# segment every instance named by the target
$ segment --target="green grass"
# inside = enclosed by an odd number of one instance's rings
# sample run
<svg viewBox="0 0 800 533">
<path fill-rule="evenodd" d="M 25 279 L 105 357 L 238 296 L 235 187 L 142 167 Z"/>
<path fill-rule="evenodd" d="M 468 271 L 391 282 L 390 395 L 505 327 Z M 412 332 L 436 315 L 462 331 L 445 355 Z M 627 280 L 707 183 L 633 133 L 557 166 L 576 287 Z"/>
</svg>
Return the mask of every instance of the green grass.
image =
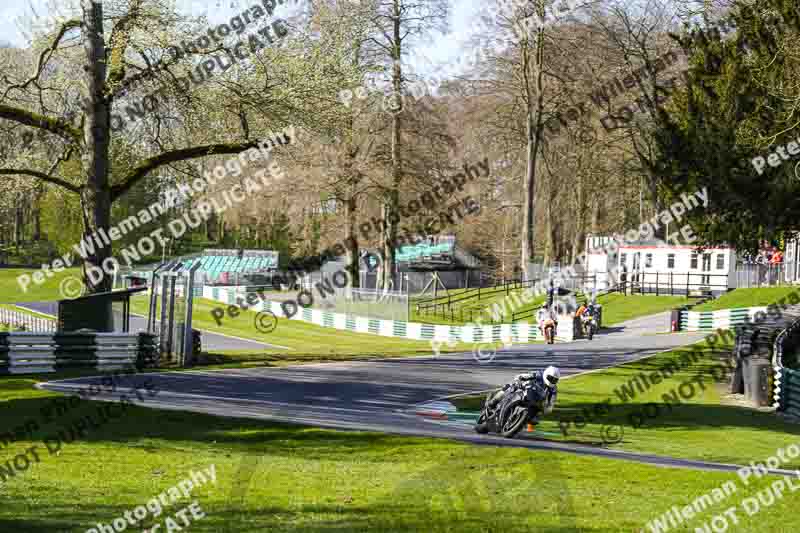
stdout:
<svg viewBox="0 0 800 533">
<path fill-rule="evenodd" d="M 97 403 L 83 401 L 55 422 L 44 424 L 41 412 L 54 394 L 33 389 L 35 378 L 1 378 L 0 383 L 0 423 L 5 428 L 16 427 L 31 419 L 43 422 L 38 433 L 0 449 L 0 465 L 35 445 L 41 460 L 0 485 L 4 500 L 0 510 L 0 530 L 22 533 L 85 531 L 101 522 L 107 524 L 187 478 L 190 470 L 201 471 L 214 465 L 217 479 L 193 490 L 192 496 L 167 505 L 157 520 L 150 516 L 129 531 L 140 531 L 159 522 L 163 532 L 167 516 L 184 525 L 174 514 L 196 499 L 207 517 L 189 523 L 192 532 L 270 531 L 300 533 L 414 531 L 484 532 L 489 531 L 610 532 L 647 530 L 645 524 L 674 505 L 682 505 L 732 479 L 740 486 L 736 494 L 688 523 L 692 529 L 765 486 L 775 478 L 756 480 L 745 488 L 735 474 L 652 467 L 629 462 L 544 451 L 469 445 L 442 440 L 316 429 L 137 407 L 50 455 L 41 440 L 78 418 L 95 413 Z M 740 511 L 739 531 L 762 533 L 795 531 L 792 517 L 798 497 L 788 493 L 767 510 L 750 518 Z"/>
<path fill-rule="evenodd" d="M 775 287 L 753 288 L 743 288 L 735 289 L 722 295 L 718 298 L 714 299 L 692 308 L 691 311 L 712 311 L 733 308 L 758 307 L 767 306 L 776 302 L 792 293 L 796 293 L 799 288 L 791 286 L 779 286 Z"/>
<path fill-rule="evenodd" d="M 623 295 L 614 293 L 598 297 L 598 303 L 603 305 L 603 326 L 610 326 L 629 320 L 666 311 L 691 302 L 690 299 L 680 296 Z M 502 307 L 502 301 L 506 298 L 506 294 L 502 293 L 479 301 L 472 301 L 460 307 L 454 304 L 454 318 L 417 313 L 412 307 L 411 320 L 439 324 L 463 325 L 470 321 L 469 312 L 472 309 L 475 321 L 479 317 L 483 318 L 484 323 L 490 323 L 492 318 L 491 305 L 497 303 Z M 529 303 L 520 307 L 516 312 L 518 314 L 524 311 L 535 310 L 545 302 L 545 296 L 538 296 Z M 503 322 L 511 322 L 512 313 L 507 310 L 503 314 Z M 578 301 L 582 301 L 585 295 L 577 294 Z M 510 291 L 520 296 L 522 290 Z M 535 319 L 530 317 L 522 320 L 531 322 Z M 510 307 L 513 300 L 509 300 L 506 306 Z"/>
<path fill-rule="evenodd" d="M 267 335 L 257 331 L 254 324 L 256 313 L 252 311 L 243 311 L 236 317 L 224 315 L 219 326 L 211 314 L 214 309 L 226 309 L 228 305 L 201 298 L 195 298 L 193 312 L 193 328 L 210 331 L 286 347 L 290 349 L 267 349 L 255 351 L 228 351 L 212 355 L 211 361 L 220 364 L 236 364 L 251 363 L 275 365 L 327 361 L 337 361 L 370 358 L 427 355 L 434 354 L 430 342 L 410 340 L 353 332 L 318 326 L 297 320 L 279 319 L 276 329 Z M 146 316 L 149 304 L 145 297 L 134 297 L 131 301 L 132 312 Z M 452 347 L 442 346 L 440 351 L 472 351 L 472 345 L 462 343 Z"/>
<path fill-rule="evenodd" d="M 684 305 L 690 302 L 688 298 L 677 296 L 626 295 L 615 293 L 599 296 L 597 302 L 603 306 L 603 315 L 602 320 L 603 326 L 610 326 L 641 317 L 659 313 Z"/>
<path fill-rule="evenodd" d="M 649 375 L 670 361 L 677 362 L 688 348 L 664 353 L 616 367 L 563 380 L 559 386 L 558 403 L 554 412 L 543 420 L 537 429 L 560 433 L 558 421 L 573 421 L 586 412 L 594 413 L 597 404 L 610 398 L 612 408 L 608 414 L 594 414 L 585 427 L 576 428 L 574 424 L 567 427 L 567 436 L 560 435 L 555 439 L 602 445 L 604 430 L 612 431 L 612 438 L 622 429 L 622 440 L 610 447 L 623 450 L 702 460 L 741 464 L 774 454 L 776 450 L 793 442 L 800 442 L 800 426 L 786 423 L 773 414 L 734 405 L 722 400 L 728 383 L 715 383 L 711 368 L 719 361 L 719 357 L 730 352 L 731 346 L 718 344 L 714 351 L 705 340 L 694 346 L 703 352 L 703 357 L 683 370 L 624 403 L 615 392 L 618 387 L 641 374 Z M 705 390 L 696 384 L 694 396 L 685 388 L 687 399 L 669 409 L 662 396 L 698 376 L 705 382 Z M 453 400 L 462 409 L 475 410 L 480 408 L 484 394 Z M 634 422 L 647 409 L 656 416 L 643 418 L 643 425 Z M 800 460 L 793 460 L 792 468 L 800 468 Z M 659 404 L 659 414 L 655 415 L 655 407 L 647 404 Z"/>
<path fill-rule="evenodd" d="M 411 310 L 409 320 L 413 322 L 452 325 L 465 325 L 471 322 L 476 322 L 480 319 L 485 323 L 490 323 L 493 319 L 492 306 L 497 305 L 502 318 L 500 322 L 511 323 L 513 314 L 510 309 L 515 301 L 521 301 L 521 296 L 525 289 L 515 289 L 508 292 L 501 292 L 479 299 L 472 299 L 454 303 L 452 307 L 452 315 L 447 309 L 447 316 L 436 315 L 429 313 L 417 311 L 413 299 L 410 306 Z M 518 314 L 539 307 L 544 303 L 546 297 L 542 295 L 534 298 L 530 303 L 524 304 L 514 311 Z M 454 291 L 463 291 L 463 289 L 458 289 Z M 505 305 L 502 303 L 508 298 Z M 444 309 L 440 307 L 440 312 Z"/>
<path fill-rule="evenodd" d="M 39 301 L 50 301 L 62 299 L 59 289 L 59 285 L 65 277 L 71 276 L 81 279 L 81 268 L 70 268 L 58 273 L 53 273 L 52 277 L 48 278 L 41 284 L 30 281 L 25 292 L 23 291 L 17 280 L 18 276 L 27 275 L 32 277 L 35 271 L 24 269 L 0 269 L 0 302 L 5 303 L 13 303 Z"/>
</svg>

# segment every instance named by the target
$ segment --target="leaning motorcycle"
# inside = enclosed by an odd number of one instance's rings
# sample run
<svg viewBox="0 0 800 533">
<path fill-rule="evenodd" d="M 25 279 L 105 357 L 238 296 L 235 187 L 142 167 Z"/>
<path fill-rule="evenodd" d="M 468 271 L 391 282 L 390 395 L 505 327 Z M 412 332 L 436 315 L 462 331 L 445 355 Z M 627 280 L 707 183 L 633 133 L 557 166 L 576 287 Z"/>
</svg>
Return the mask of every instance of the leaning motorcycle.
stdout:
<svg viewBox="0 0 800 533">
<path fill-rule="evenodd" d="M 490 401 L 497 391 L 490 392 L 485 401 L 479 418 L 474 428 L 477 433 L 484 434 L 491 432 L 497 433 L 507 438 L 513 438 L 527 423 L 536 421 L 538 414 L 541 410 L 541 403 L 545 396 L 543 391 L 532 381 L 522 382 L 513 382 L 500 402 L 494 408 L 490 408 Z"/>
<path fill-rule="evenodd" d="M 583 330 L 584 335 L 589 339 L 587 340 L 592 340 L 593 336 L 597 329 L 597 319 L 593 313 L 586 312 L 581 315 L 581 319 Z"/>
</svg>

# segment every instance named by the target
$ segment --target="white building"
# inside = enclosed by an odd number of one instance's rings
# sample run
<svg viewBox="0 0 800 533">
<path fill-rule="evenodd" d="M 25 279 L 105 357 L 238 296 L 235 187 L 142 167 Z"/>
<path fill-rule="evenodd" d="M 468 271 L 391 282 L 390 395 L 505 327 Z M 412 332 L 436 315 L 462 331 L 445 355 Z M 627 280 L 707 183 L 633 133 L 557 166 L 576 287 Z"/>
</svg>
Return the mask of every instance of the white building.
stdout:
<svg viewBox="0 0 800 533">
<path fill-rule="evenodd" d="M 586 268 L 588 276 L 597 275 L 598 286 L 601 290 L 625 279 L 632 291 L 657 294 L 686 294 L 690 291 L 709 290 L 716 295 L 736 286 L 736 274 L 737 259 L 735 250 L 730 247 L 718 247 L 699 250 L 693 245 L 668 244 L 660 240 L 626 242 L 613 244 L 611 237 L 588 236 L 586 243 L 587 257 Z"/>
</svg>

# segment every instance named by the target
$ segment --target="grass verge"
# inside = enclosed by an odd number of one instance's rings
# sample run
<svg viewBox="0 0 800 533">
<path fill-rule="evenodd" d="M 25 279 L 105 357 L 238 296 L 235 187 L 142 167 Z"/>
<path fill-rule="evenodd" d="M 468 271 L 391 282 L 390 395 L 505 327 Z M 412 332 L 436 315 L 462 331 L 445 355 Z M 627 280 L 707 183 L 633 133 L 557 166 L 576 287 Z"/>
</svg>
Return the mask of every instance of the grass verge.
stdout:
<svg viewBox="0 0 800 533">
<path fill-rule="evenodd" d="M 724 309 L 767 306 L 774 303 L 783 298 L 797 292 L 797 287 L 789 286 L 779 286 L 777 287 L 751 288 L 744 288 L 736 289 L 722 295 L 718 298 L 714 299 L 692 308 L 691 311 L 712 311 Z"/>
<path fill-rule="evenodd" d="M 720 357 L 730 353 L 731 346 L 718 343 L 713 347 L 705 340 L 693 346 L 660 354 L 616 367 L 563 380 L 559 385 L 558 403 L 553 413 L 542 420 L 537 429 L 558 434 L 554 440 L 609 446 L 616 449 L 715 462 L 743 464 L 774 454 L 777 449 L 800 440 L 800 425 L 790 424 L 771 413 L 736 405 L 725 394 L 727 383 L 718 383 L 714 377 L 722 377 Z M 454 400 L 459 407 L 468 410 L 478 410 L 482 404 L 483 394 Z M 635 380 L 644 375 L 662 379 L 641 391 L 635 384 Z M 686 354 L 697 353 L 697 359 L 691 363 Z M 800 459 L 791 462 L 791 468 L 800 468 Z M 674 401 L 673 390 L 678 396 L 679 403 Z M 561 431 L 559 422 L 563 424 L 566 434 Z M 670 369 L 668 378 L 662 369 Z M 608 408 L 601 407 L 608 400 Z"/>
<path fill-rule="evenodd" d="M 184 526 L 175 513 L 196 499 L 206 517 L 190 521 L 193 532 L 231 532 L 252 531 L 305 532 L 451 531 L 466 532 L 504 531 L 599 532 L 638 531 L 673 505 L 684 505 L 733 478 L 741 486 L 734 474 L 654 467 L 628 462 L 543 451 L 468 445 L 442 440 L 316 429 L 137 407 L 130 408 L 117 418 L 49 453 L 42 440 L 66 429 L 68 422 L 95 411 L 98 402 L 81 401 L 72 410 L 23 439 L 0 449 L 0 466 L 37 445 L 40 461 L 0 483 L 4 503 L 0 510 L 0 530 L 20 532 L 83 532 L 101 523 L 108 524 L 189 477 L 190 473 L 214 467 L 216 479 L 192 490 L 191 497 L 168 502 L 157 519 L 150 513 L 130 531 L 142 530 L 158 523 L 167 532 L 167 517 Z M 31 419 L 40 420 L 55 394 L 31 388 L 36 378 L 0 378 L 0 423 L 6 428 L 18 427 Z M 798 498 L 787 493 L 768 510 L 749 518 L 740 510 L 740 530 L 759 533 L 794 531 L 790 518 Z M 689 524 L 697 526 L 765 486 L 773 478 L 755 481 L 725 502 L 712 507 Z"/>
</svg>

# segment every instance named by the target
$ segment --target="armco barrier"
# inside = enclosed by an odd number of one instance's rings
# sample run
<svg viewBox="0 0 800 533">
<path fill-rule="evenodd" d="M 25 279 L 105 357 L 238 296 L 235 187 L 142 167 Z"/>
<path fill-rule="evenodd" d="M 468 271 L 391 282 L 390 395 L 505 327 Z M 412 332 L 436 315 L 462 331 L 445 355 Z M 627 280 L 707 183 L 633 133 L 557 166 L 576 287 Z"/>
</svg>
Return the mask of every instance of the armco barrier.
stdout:
<svg viewBox="0 0 800 533">
<path fill-rule="evenodd" d="M 0 334 L 0 374 L 18 374 L 52 372 L 60 369 L 79 367 L 101 370 L 112 370 L 135 366 L 146 366 L 153 363 L 152 343 L 153 336 L 145 334 L 86 333 L 60 333 L 56 334 L 14 332 Z"/>
<path fill-rule="evenodd" d="M 751 321 L 755 320 L 756 313 L 763 312 L 767 313 L 767 307 L 752 307 L 748 308 L 742 308 L 726 309 L 715 311 L 698 312 L 694 311 L 680 311 L 680 331 L 711 331 L 719 329 L 729 329 L 736 326 L 744 324 L 747 318 Z"/>
<path fill-rule="evenodd" d="M 312 323 L 319 326 L 351 331 L 413 340 L 474 343 L 503 342 L 524 343 L 544 339 L 536 325 L 527 323 L 499 324 L 476 326 L 438 325 L 370 318 L 309 308 L 300 308 L 291 319 Z M 235 305 L 238 297 L 244 299 L 246 293 L 230 288 L 204 287 L 203 297 L 229 305 Z M 575 319 L 571 316 L 564 316 L 559 319 L 556 339 L 562 341 L 572 341 L 575 337 Z M 279 302 L 263 301 L 254 306 L 254 310 L 269 311 L 279 317 L 286 317 Z"/>
</svg>

